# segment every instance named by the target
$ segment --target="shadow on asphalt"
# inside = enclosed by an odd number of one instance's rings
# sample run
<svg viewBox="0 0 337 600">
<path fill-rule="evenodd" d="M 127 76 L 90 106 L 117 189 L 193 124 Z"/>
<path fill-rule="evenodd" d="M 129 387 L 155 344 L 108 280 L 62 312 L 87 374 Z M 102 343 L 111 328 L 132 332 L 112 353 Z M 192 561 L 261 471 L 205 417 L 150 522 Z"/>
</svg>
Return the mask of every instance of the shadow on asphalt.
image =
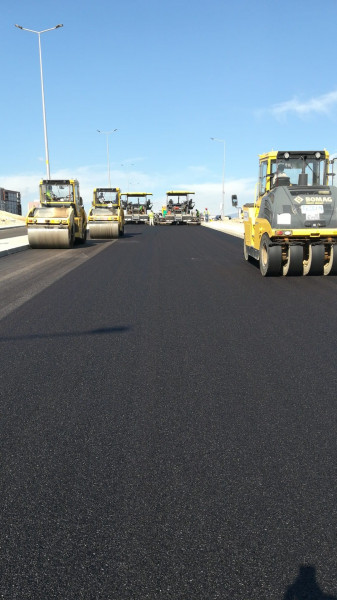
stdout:
<svg viewBox="0 0 337 600">
<path fill-rule="evenodd" d="M 131 237 L 132 237 L 136 236 L 141 235 L 144 233 L 142 232 L 127 232 L 126 234 L 125 232 L 123 238 L 120 239 Z"/>
<path fill-rule="evenodd" d="M 19 336 L 13 336 L 1 337 L 0 342 L 3 341 L 7 342 L 8 341 L 27 340 L 55 338 L 64 338 L 73 337 L 92 336 L 112 334 L 119 333 L 124 333 L 132 329 L 128 326 L 118 326 L 116 327 L 108 327 L 89 330 L 79 332 L 71 331 L 56 333 L 47 333 L 45 334 L 41 333 L 31 334 Z"/>
<path fill-rule="evenodd" d="M 107 242 L 116 241 L 122 240 L 126 238 L 129 238 L 143 234 L 143 232 L 131 232 L 133 233 L 128 232 L 118 238 L 112 239 L 114 238 L 98 239 L 94 239 L 88 238 L 85 245 L 75 245 L 74 248 L 83 248 L 86 246 L 93 246 L 99 244 L 106 244 Z"/>
<path fill-rule="evenodd" d="M 326 594 L 322 591 L 316 579 L 316 568 L 312 565 L 300 565 L 298 574 L 293 584 L 288 587 L 283 597 L 283 600 L 337 600 L 337 597 Z"/>
<path fill-rule="evenodd" d="M 249 261 L 247 261 L 249 265 L 250 265 L 254 267 L 258 270 L 260 270 L 260 268 L 259 261 L 252 258 L 251 257 Z"/>
<path fill-rule="evenodd" d="M 85 245 L 74 245 L 74 249 L 77 248 L 83 249 L 84 248 L 88 246 L 93 246 L 101 244 L 105 244 L 108 242 L 115 241 L 112 239 L 95 239 L 87 238 Z"/>
</svg>

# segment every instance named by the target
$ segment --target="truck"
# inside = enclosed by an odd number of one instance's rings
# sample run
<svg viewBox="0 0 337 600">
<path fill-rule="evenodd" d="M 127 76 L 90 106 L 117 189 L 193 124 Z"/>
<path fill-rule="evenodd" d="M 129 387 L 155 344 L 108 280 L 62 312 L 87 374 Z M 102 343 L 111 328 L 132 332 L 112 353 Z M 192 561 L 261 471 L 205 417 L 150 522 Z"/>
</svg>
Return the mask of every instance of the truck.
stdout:
<svg viewBox="0 0 337 600">
<path fill-rule="evenodd" d="M 148 224 L 149 220 L 147 211 L 152 209 L 152 204 L 150 196 L 152 196 L 152 193 L 138 192 L 131 192 L 122 194 L 122 200 L 125 213 L 125 222 L 139 224 L 144 223 Z"/>
<path fill-rule="evenodd" d="M 87 236 L 87 217 L 80 194 L 79 183 L 76 179 L 65 179 L 61 180 L 51 179 L 41 180 L 39 188 L 40 196 L 40 206 L 35 206 L 30 209 L 26 218 L 26 223 L 29 243 L 32 248 L 70 248 L 77 242 L 84 244 Z"/>
<path fill-rule="evenodd" d="M 166 193 L 166 204 L 162 209 L 162 213 L 158 217 L 157 221 L 159 225 L 177 225 L 181 224 L 192 225 L 200 225 L 200 217 L 198 211 L 193 211 L 194 205 L 193 199 L 191 197 L 195 192 L 173 190 Z"/>
<path fill-rule="evenodd" d="M 331 184 L 329 178 L 335 174 L 329 172 L 331 162 L 327 150 L 309 151 L 292 151 L 273 151 L 259 155 L 259 176 L 254 203 L 247 203 L 242 207 L 244 226 L 244 236 L 243 247 L 245 261 L 258 261 L 262 276 L 337 275 L 337 188 Z"/>
<path fill-rule="evenodd" d="M 95 188 L 93 192 L 93 197 L 92 206 L 88 213 L 88 224 L 91 239 L 116 239 L 124 235 L 124 228 L 125 220 L 123 207 L 121 201 L 121 195 L 120 188 Z"/>
</svg>

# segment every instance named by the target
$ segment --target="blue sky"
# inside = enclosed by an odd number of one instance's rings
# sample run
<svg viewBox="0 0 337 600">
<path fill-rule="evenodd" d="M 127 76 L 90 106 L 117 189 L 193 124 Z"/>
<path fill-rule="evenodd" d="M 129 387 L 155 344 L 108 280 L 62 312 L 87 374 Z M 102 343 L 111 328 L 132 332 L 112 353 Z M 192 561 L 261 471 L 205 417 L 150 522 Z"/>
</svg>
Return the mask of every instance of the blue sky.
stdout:
<svg viewBox="0 0 337 600">
<path fill-rule="evenodd" d="M 337 73 L 335 68 L 337 0 L 326 0 L 324 4 L 311 0 L 285 0 L 281 3 L 264 0 L 195 0 L 192 4 L 174 0 L 98 0 L 91 2 L 84 0 L 12 0 L 1 7 L 0 38 L 1 88 L 0 101 L 0 186 L 21 191 L 24 213 L 29 201 L 37 199 L 39 179 L 46 176 L 38 47 L 38 35 L 14 28 L 15 23 L 34 30 L 43 30 L 62 22 L 64 27 L 41 35 L 51 177 L 78 178 L 85 206 L 90 207 L 93 188 L 108 185 L 106 136 L 96 132 L 117 129 L 109 138 L 111 182 L 123 190 L 153 192 L 154 208 L 159 210 L 169 189 L 188 189 L 195 192 L 196 205 L 201 211 L 207 206 L 212 214 L 219 214 L 222 194 L 223 155 L 225 150 L 225 213 L 231 213 L 231 194 L 237 194 L 240 203 L 253 200 L 258 168 L 258 154 L 274 149 L 326 149 L 337 154 Z M 210 141 L 213 136 L 226 142 Z"/>
</svg>

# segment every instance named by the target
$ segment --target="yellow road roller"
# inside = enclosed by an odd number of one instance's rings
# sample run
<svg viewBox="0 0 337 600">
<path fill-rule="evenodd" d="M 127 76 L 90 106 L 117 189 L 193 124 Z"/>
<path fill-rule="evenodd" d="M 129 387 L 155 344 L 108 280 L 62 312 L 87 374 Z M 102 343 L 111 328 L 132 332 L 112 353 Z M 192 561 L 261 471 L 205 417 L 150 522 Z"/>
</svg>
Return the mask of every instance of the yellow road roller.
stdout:
<svg viewBox="0 0 337 600">
<path fill-rule="evenodd" d="M 124 215 L 124 211 L 121 202 L 120 188 L 95 188 L 93 194 L 93 202 L 88 214 L 88 221 L 90 236 L 91 239 L 116 239 L 120 236 L 124 235 L 124 226 L 125 222 Z"/>
<path fill-rule="evenodd" d="M 259 178 L 257 186 L 255 203 L 243 205 L 244 235 L 244 258 L 248 261 L 254 259 L 259 261 L 260 273 L 265 276 L 337 275 L 337 187 L 329 184 L 329 178 L 334 175 L 329 169 L 334 162 L 329 160 L 329 153 L 325 150 L 318 151 L 273 151 L 259 156 Z"/>
<path fill-rule="evenodd" d="M 42 180 L 40 183 L 40 206 L 32 208 L 28 213 L 26 221 L 28 236 L 28 242 L 32 248 L 71 248 L 74 244 L 74 242 L 85 243 L 87 232 L 87 218 L 80 193 L 78 180 L 68 179 L 66 180 Z"/>
</svg>

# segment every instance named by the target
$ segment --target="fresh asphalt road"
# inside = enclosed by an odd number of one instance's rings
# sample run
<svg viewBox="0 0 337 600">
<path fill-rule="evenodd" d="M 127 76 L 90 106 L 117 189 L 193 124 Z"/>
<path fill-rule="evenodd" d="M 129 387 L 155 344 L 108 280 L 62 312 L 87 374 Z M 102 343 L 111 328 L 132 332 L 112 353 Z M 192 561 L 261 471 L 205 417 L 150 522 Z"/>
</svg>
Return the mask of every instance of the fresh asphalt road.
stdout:
<svg viewBox="0 0 337 600">
<path fill-rule="evenodd" d="M 1 453 L 2 457 L 1 546 L 2 575 L 0 597 L 9 600 L 94 600 L 98 599 L 129 600 L 291 600 L 295 598 L 314 600 L 337 597 L 337 559 L 336 538 L 337 504 L 336 399 L 337 277 L 262 278 L 257 267 L 242 260 L 242 240 L 204 228 L 128 226 L 126 238 L 62 251 L 31 250 L 0 259 L 0 301 L 3 308 L 5 286 L 9 289 L 1 322 Z"/>
<path fill-rule="evenodd" d="M 19 226 L 17 227 L 12 227 L 8 228 L 4 227 L 5 228 L 0 228 L 0 239 L 4 239 L 21 236 L 26 235 L 27 235 L 27 228 L 24 226 Z"/>
</svg>

